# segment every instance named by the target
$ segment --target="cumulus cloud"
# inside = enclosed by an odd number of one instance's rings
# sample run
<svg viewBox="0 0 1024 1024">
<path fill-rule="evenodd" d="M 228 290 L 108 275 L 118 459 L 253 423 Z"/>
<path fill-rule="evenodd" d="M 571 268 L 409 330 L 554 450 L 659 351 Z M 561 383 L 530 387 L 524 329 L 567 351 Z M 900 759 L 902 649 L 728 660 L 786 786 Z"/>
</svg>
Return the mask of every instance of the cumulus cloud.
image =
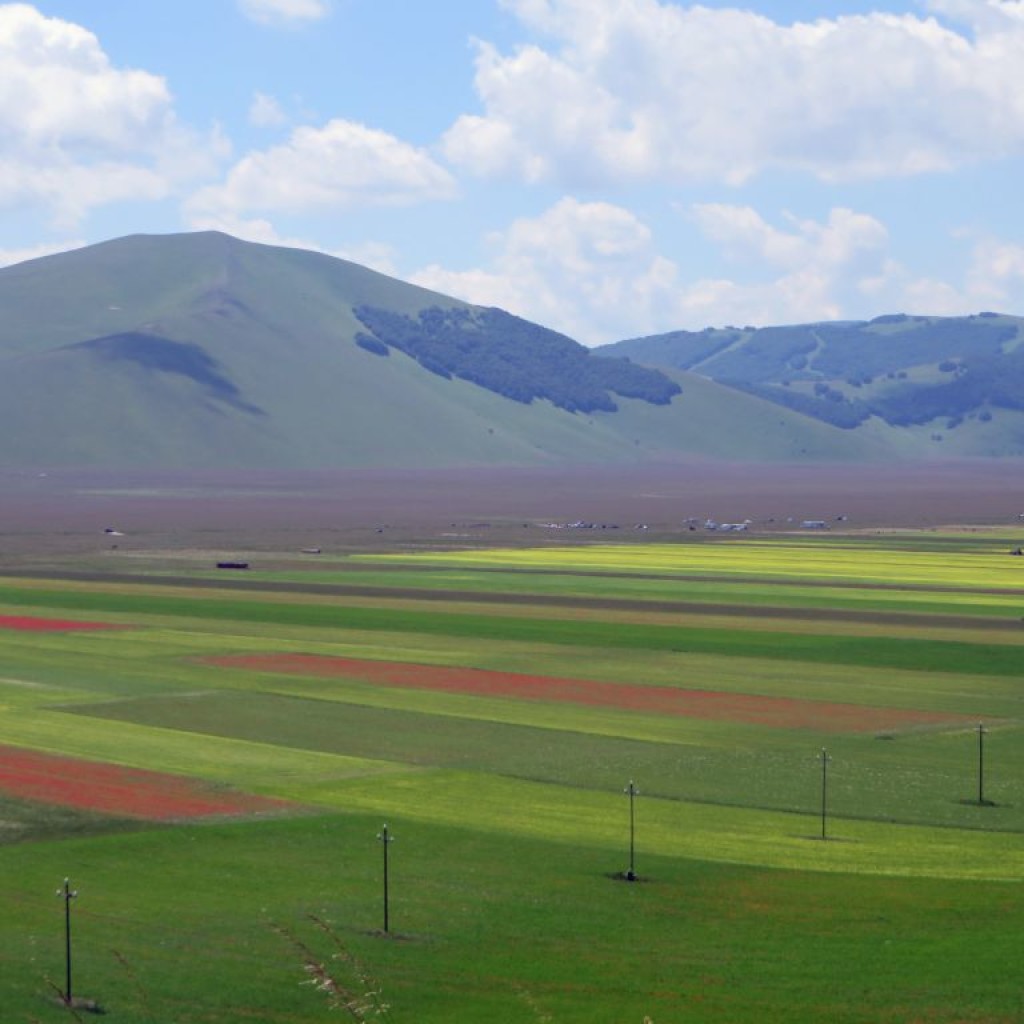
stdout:
<svg viewBox="0 0 1024 1024">
<path fill-rule="evenodd" d="M 353 246 L 332 248 L 306 237 L 281 233 L 271 220 L 264 218 L 248 218 L 227 214 L 221 214 L 196 218 L 192 227 L 198 230 L 212 230 L 221 231 L 243 240 L 269 245 L 319 252 L 350 261 L 392 276 L 397 276 L 392 249 L 382 244 L 370 242 Z"/>
<path fill-rule="evenodd" d="M 254 125 L 262 127 L 271 126 L 278 126 L 287 123 L 287 116 L 280 104 L 274 97 L 260 92 L 256 92 L 250 105 L 248 116 L 249 122 Z"/>
<path fill-rule="evenodd" d="M 0 205 L 39 204 L 49 209 L 58 224 L 72 225 L 94 206 L 123 200 L 158 199 L 168 195 L 179 181 L 208 168 L 224 147 L 216 138 L 200 141 L 176 120 L 169 91 L 163 79 L 146 71 L 114 68 L 93 34 L 71 22 L 46 17 L 28 4 L 0 5 Z"/>
<path fill-rule="evenodd" d="M 521 219 L 491 238 L 492 257 L 487 267 L 460 272 L 431 265 L 412 276 L 415 283 L 480 304 L 498 306 L 594 345 L 633 336 L 725 324 L 766 325 L 868 317 L 891 311 L 924 311 L 940 314 L 966 313 L 988 306 L 980 288 L 917 277 L 891 258 L 888 228 L 875 218 L 846 208 L 833 208 L 823 221 L 783 214 L 775 224 L 749 206 L 701 203 L 684 212 L 731 269 L 728 275 L 685 279 L 678 265 L 660 252 L 651 228 L 623 207 L 565 198 L 534 219 Z M 1024 248 L 993 245 L 975 252 L 975 279 L 1006 282 L 999 294 L 1008 296 L 1010 283 L 1024 291 Z"/>
<path fill-rule="evenodd" d="M 1018 0 L 925 0 L 924 6 L 939 15 L 972 28 L 988 31 L 1003 29 L 1015 22 L 1024 22 L 1024 5 Z"/>
<path fill-rule="evenodd" d="M 974 242 L 968 282 L 971 297 L 977 301 L 979 307 L 1001 311 L 1009 309 L 1020 309 L 1024 304 L 1024 246 L 994 238 L 983 238 Z"/>
<path fill-rule="evenodd" d="M 88 243 L 79 239 L 56 242 L 42 243 L 29 247 L 0 249 L 0 267 L 8 266 L 53 254 L 83 247 Z"/>
<path fill-rule="evenodd" d="M 968 34 L 935 17 L 875 13 L 784 25 L 747 10 L 673 4 L 663 0 L 504 0 L 526 27 L 544 39 L 505 53 L 485 42 L 478 44 L 475 81 L 483 112 L 459 117 L 443 140 L 448 159 L 476 174 L 578 185 L 652 180 L 679 183 L 715 180 L 738 184 L 770 169 L 797 170 L 834 182 L 946 170 L 966 163 L 1024 150 L 1024 8 L 1019 0 L 933 0 L 933 8 L 971 20 Z"/>
<path fill-rule="evenodd" d="M 452 199 L 456 186 L 450 175 L 423 150 L 415 148 L 386 133 L 341 119 L 330 121 L 321 128 L 304 126 L 294 130 L 286 144 L 247 154 L 230 171 L 222 184 L 203 188 L 187 203 L 187 212 L 193 221 L 216 216 L 239 216 L 255 212 L 299 212 L 330 209 L 338 211 L 357 205 L 397 206 L 429 200 Z"/>
<path fill-rule="evenodd" d="M 497 306 L 553 328 L 588 344 L 611 340 L 636 329 L 674 282 L 675 268 L 655 252 L 650 229 L 628 210 L 603 202 L 584 203 L 566 197 L 538 217 L 516 220 L 507 231 L 493 235 L 489 241 L 494 255 L 491 269 L 458 272 L 431 265 L 412 276 L 415 283 L 480 304 Z"/>
<path fill-rule="evenodd" d="M 295 24 L 319 20 L 329 14 L 329 5 L 323 0 L 238 0 L 238 7 L 244 15 L 257 22 L 270 25 Z"/>
<path fill-rule="evenodd" d="M 888 230 L 876 218 L 844 208 L 832 208 L 825 224 L 787 214 L 783 217 L 790 230 L 770 225 L 753 207 L 725 204 L 695 204 L 691 214 L 707 239 L 716 243 L 734 260 L 752 261 L 769 266 L 792 270 L 812 264 L 826 268 L 851 267 L 861 256 L 882 250 L 888 242 Z"/>
</svg>

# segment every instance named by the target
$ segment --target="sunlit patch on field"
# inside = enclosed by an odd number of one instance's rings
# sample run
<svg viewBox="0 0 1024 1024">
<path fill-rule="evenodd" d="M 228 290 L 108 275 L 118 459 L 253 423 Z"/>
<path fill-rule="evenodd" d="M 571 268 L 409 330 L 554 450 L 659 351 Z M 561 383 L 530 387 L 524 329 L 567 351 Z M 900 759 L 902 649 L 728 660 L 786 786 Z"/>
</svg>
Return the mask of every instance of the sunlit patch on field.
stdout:
<svg viewBox="0 0 1024 1024">
<path fill-rule="evenodd" d="M 313 654 L 283 654 L 225 655 L 203 659 L 210 664 L 267 672 L 330 677 L 347 676 L 385 686 L 573 704 L 783 728 L 807 728 L 834 733 L 858 733 L 946 725 L 961 725 L 969 719 L 946 713 L 759 695 L 644 685 L 632 685 L 467 668 L 345 658 Z"/>
<path fill-rule="evenodd" d="M 0 793 L 18 798 L 154 821 L 245 815 L 286 810 L 290 806 L 283 801 L 232 791 L 219 791 L 182 777 L 104 763 L 57 756 L 6 746 L 0 748 Z"/>
</svg>

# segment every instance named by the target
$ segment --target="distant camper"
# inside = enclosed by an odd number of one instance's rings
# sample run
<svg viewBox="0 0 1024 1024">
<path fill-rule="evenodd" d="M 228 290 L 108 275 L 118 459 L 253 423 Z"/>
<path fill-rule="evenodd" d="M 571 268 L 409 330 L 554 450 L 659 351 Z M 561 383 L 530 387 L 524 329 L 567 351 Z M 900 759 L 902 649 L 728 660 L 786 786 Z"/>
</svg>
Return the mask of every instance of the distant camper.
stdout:
<svg viewBox="0 0 1024 1024">
<path fill-rule="evenodd" d="M 806 529 L 827 529 L 827 523 L 822 520 L 805 520 L 801 522 L 801 528 Z"/>
</svg>

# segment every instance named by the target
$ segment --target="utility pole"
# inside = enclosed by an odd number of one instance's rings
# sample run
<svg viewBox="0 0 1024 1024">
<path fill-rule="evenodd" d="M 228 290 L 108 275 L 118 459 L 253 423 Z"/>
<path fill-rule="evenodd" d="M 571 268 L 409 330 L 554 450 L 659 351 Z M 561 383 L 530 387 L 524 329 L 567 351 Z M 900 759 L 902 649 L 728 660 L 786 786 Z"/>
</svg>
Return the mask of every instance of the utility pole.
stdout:
<svg viewBox="0 0 1024 1024">
<path fill-rule="evenodd" d="M 72 1005 L 72 954 L 71 931 L 71 916 L 70 912 L 71 900 L 78 896 L 77 891 L 70 888 L 69 878 L 65 878 L 61 889 L 57 889 L 57 896 L 64 899 L 65 943 L 65 990 L 63 998 L 66 1005 Z"/>
<path fill-rule="evenodd" d="M 978 743 L 978 804 L 983 806 L 986 802 L 984 798 L 984 737 L 987 731 L 982 722 L 977 725 Z"/>
<path fill-rule="evenodd" d="M 632 779 L 624 791 L 629 796 L 629 867 L 625 876 L 628 881 L 637 881 L 637 876 L 635 870 L 635 798 L 640 793 Z"/>
<path fill-rule="evenodd" d="M 394 837 L 389 835 L 388 826 L 384 823 L 381 833 L 377 834 L 377 839 L 382 842 L 383 848 L 383 929 L 385 934 L 389 933 L 389 844 L 394 841 Z"/>
<path fill-rule="evenodd" d="M 821 791 L 821 839 L 825 840 L 827 836 L 827 768 L 831 758 L 827 753 L 827 749 L 823 747 L 819 756 L 822 768 Z"/>
</svg>

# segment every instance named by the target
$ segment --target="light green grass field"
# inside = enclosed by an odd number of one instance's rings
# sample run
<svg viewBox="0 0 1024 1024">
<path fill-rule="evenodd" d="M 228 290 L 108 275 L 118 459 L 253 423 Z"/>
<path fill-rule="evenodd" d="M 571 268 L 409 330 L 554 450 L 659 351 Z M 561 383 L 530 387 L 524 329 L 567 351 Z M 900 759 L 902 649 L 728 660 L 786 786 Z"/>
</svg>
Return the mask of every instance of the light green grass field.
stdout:
<svg viewBox="0 0 1024 1024">
<path fill-rule="evenodd" d="M 1024 985 L 1018 969 L 1024 871 L 1024 647 L 1009 622 L 1024 606 L 1021 559 L 1005 558 L 1003 539 L 945 535 L 586 547 L 400 556 L 405 568 L 312 569 L 301 580 L 378 587 L 378 597 L 161 585 L 5 580 L 0 587 L 0 615 L 79 618 L 132 626 L 105 633 L 0 632 L 0 743 L 145 768 L 294 801 L 295 814 L 276 819 L 153 827 L 11 799 L 0 800 L 0 975 L 9 980 L 4 1020 L 32 1022 L 68 1015 L 46 997 L 63 972 L 60 906 L 51 893 L 66 874 L 83 890 L 75 906 L 82 993 L 101 999 L 115 1018 L 134 1021 L 313 1021 L 346 1018 L 305 980 L 302 946 L 356 994 L 379 981 L 395 1021 L 695 1021 L 1021 1021 Z M 323 677 L 211 665 L 211 655 L 301 653 L 723 693 L 741 707 L 745 695 L 805 701 L 798 724 L 756 724 L 719 710 L 707 719 L 615 707 L 381 686 L 358 674 Z M 836 733 L 823 713 L 833 704 L 938 714 L 938 720 Z M 393 828 L 392 894 L 396 936 L 381 936 L 381 822 Z M 629 864 L 628 781 L 639 785 L 633 839 L 639 883 L 615 880 Z M 728 604 L 729 614 L 657 606 L 650 601 Z M 493 603 L 500 594 L 560 598 L 559 605 Z M 827 613 L 854 608 L 871 614 L 857 623 Z M 616 607 L 587 606 L 586 600 L 614 596 Z M 975 625 L 947 626 L 947 616 L 970 616 Z M 823 792 L 821 748 L 831 756 Z M 908 610 L 937 622 L 900 620 Z"/>
</svg>

